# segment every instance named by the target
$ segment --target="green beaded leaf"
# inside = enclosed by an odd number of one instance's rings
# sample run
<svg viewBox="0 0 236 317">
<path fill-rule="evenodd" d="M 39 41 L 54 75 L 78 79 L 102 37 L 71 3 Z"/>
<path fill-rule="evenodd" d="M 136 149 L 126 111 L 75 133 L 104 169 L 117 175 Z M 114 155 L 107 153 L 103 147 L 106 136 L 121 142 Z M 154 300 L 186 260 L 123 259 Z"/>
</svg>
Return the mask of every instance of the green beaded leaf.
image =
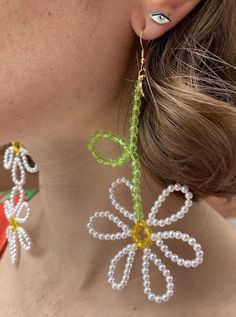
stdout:
<svg viewBox="0 0 236 317">
<path fill-rule="evenodd" d="M 88 148 L 98 163 L 108 166 L 117 167 L 124 165 L 126 162 L 130 160 L 129 142 L 124 138 L 120 136 L 110 133 L 112 132 L 106 131 L 97 131 L 93 137 L 91 139 L 88 145 Z M 114 143 L 118 144 L 121 148 L 122 149 L 122 153 L 118 158 L 114 159 L 104 157 L 96 148 L 97 144 L 101 139 L 108 139 Z"/>
</svg>

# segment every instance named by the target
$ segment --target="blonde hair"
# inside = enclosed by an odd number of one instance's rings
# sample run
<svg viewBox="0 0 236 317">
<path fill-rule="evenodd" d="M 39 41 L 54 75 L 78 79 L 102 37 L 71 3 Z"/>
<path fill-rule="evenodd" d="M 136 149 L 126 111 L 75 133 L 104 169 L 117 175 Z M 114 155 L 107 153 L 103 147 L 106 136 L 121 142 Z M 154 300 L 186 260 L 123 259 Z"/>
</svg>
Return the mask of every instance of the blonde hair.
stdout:
<svg viewBox="0 0 236 317">
<path fill-rule="evenodd" d="M 176 26 L 162 37 L 150 42 L 146 55 L 146 62 L 147 76 L 145 86 L 145 93 L 146 97 L 143 101 L 140 121 L 139 136 L 139 148 L 141 162 L 145 169 L 156 181 L 164 186 L 176 181 L 188 185 L 196 200 L 209 195 L 231 197 L 236 193 L 236 71 L 235 39 L 236 35 L 236 4 L 235 0 L 205 0 L 200 2 L 190 14 Z"/>
</svg>

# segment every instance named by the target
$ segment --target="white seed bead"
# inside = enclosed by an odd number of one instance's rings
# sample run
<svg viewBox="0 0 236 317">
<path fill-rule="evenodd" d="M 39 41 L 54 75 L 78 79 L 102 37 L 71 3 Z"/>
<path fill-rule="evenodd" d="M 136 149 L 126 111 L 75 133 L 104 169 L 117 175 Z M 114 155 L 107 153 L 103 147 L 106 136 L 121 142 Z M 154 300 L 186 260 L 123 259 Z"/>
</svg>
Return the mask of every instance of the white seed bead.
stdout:
<svg viewBox="0 0 236 317">
<path fill-rule="evenodd" d="M 175 188 L 174 189 L 174 185 L 168 185 L 167 190 L 170 192 L 174 192 Z"/>
<path fill-rule="evenodd" d="M 174 186 L 175 190 L 177 191 L 181 190 L 181 185 L 178 183 L 177 182 Z"/>
<path fill-rule="evenodd" d="M 185 205 L 181 207 L 180 211 L 184 213 L 184 214 L 188 212 L 189 209 L 188 206 Z"/>
<path fill-rule="evenodd" d="M 181 219 L 185 216 L 183 212 L 179 211 L 179 213 L 178 211 L 176 215 L 178 219 Z"/>
<path fill-rule="evenodd" d="M 192 200 L 186 200 L 185 203 L 186 206 L 188 207 L 192 206 L 193 203 Z"/>
<path fill-rule="evenodd" d="M 175 238 L 177 239 L 181 239 L 182 237 L 182 233 L 179 231 L 178 230 L 175 234 Z"/>
<path fill-rule="evenodd" d="M 177 215 L 175 214 L 174 214 L 170 216 L 171 222 L 176 222 L 178 219 Z"/>
<path fill-rule="evenodd" d="M 164 202 L 166 198 L 165 196 L 161 194 L 159 197 L 159 200 L 162 202 Z"/>
<path fill-rule="evenodd" d="M 164 196 L 167 196 L 171 193 L 166 189 L 165 188 L 162 192 L 163 197 Z"/>
<path fill-rule="evenodd" d="M 184 265 L 186 268 L 190 268 L 191 266 L 191 261 L 187 260 L 184 261 Z"/>
<path fill-rule="evenodd" d="M 188 242 L 190 244 L 188 245 L 194 246 L 196 243 L 196 239 L 192 238 L 190 238 Z"/>
<path fill-rule="evenodd" d="M 148 299 L 151 301 L 154 301 L 155 299 L 155 295 L 152 293 L 148 295 Z"/>
<path fill-rule="evenodd" d="M 162 264 L 160 263 L 162 263 L 160 259 L 155 259 L 154 262 L 154 264 L 158 266 Z"/>
<path fill-rule="evenodd" d="M 180 258 L 177 260 L 177 264 L 180 266 L 183 266 L 184 264 L 184 259 Z"/>
<path fill-rule="evenodd" d="M 182 240 L 185 242 L 189 240 L 190 236 L 188 234 L 184 233 L 182 236 Z"/>
<path fill-rule="evenodd" d="M 189 190 L 188 186 L 184 185 L 181 187 L 181 192 L 183 193 L 187 193 Z"/>
<path fill-rule="evenodd" d="M 172 283 L 168 283 L 167 288 L 169 290 L 173 290 L 174 288 L 174 284 Z"/>
<path fill-rule="evenodd" d="M 186 192 L 185 195 L 186 199 L 189 200 L 193 198 L 193 194 L 190 192 Z"/>
<path fill-rule="evenodd" d="M 150 288 L 146 287 L 144 289 L 144 293 L 148 295 L 150 292 Z"/>
</svg>

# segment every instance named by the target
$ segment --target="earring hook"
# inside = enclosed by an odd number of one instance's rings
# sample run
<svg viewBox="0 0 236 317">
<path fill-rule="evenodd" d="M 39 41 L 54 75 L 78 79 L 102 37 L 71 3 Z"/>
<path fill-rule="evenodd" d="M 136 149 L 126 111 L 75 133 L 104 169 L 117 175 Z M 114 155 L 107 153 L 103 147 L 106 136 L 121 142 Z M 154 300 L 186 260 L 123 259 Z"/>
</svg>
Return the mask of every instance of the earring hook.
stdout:
<svg viewBox="0 0 236 317">
<path fill-rule="evenodd" d="M 144 97 L 145 96 L 143 90 L 142 83 L 145 77 L 146 77 L 145 60 L 145 52 L 142 39 L 143 31 L 143 29 L 140 34 L 140 38 L 141 54 L 141 64 L 140 69 L 138 75 L 138 80 L 140 81 L 141 95 Z"/>
</svg>

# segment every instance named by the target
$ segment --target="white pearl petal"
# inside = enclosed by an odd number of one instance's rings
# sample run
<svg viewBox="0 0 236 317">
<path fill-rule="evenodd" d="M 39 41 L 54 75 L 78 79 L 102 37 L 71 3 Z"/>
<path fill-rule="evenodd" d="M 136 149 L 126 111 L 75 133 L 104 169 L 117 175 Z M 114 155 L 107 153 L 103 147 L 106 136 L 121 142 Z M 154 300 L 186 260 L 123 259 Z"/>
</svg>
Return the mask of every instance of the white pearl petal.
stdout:
<svg viewBox="0 0 236 317">
<path fill-rule="evenodd" d="M 95 212 L 93 216 L 91 217 L 90 218 L 89 222 L 87 225 L 90 234 L 95 238 L 97 238 L 101 240 L 108 240 L 125 239 L 130 236 L 130 230 L 129 226 L 124 223 L 124 222 L 120 220 L 120 218 L 116 216 L 112 213 L 109 211 L 102 211 L 100 212 Z M 121 232 L 113 233 L 101 233 L 94 229 L 94 223 L 97 218 L 106 218 L 110 221 L 111 221 L 118 226 L 117 227 L 121 229 L 122 230 Z"/>
<path fill-rule="evenodd" d="M 201 264 L 199 263 L 198 262 L 201 257 L 202 259 L 204 254 L 199 243 L 197 243 L 195 239 L 189 236 L 188 234 L 177 231 L 176 232 L 170 231 L 166 231 L 159 233 L 158 237 L 156 240 L 156 245 L 160 247 L 160 249 L 168 259 L 169 257 L 171 261 L 177 263 L 177 265 L 181 266 L 185 266 L 186 268 L 199 266 L 197 265 Z M 193 249 L 196 255 L 194 259 L 184 259 L 180 257 L 176 254 L 169 250 L 168 246 L 164 244 L 163 240 L 167 240 L 169 239 L 176 239 L 184 241 L 182 242 L 187 242 Z"/>
<path fill-rule="evenodd" d="M 169 300 L 170 297 L 174 294 L 173 290 L 174 286 L 173 282 L 173 278 L 170 274 L 166 267 L 158 257 L 153 253 L 152 254 L 150 249 L 149 248 L 149 253 L 144 251 L 142 266 L 143 267 L 142 272 L 144 287 L 144 292 L 147 296 L 150 301 L 155 301 L 156 303 L 160 303 Z M 149 264 L 151 260 L 156 267 L 157 267 L 164 277 L 166 282 L 166 288 L 165 292 L 161 295 L 157 295 L 152 292 L 150 285 L 150 283 Z M 169 291 L 171 290 L 172 292 Z"/>
<path fill-rule="evenodd" d="M 11 206 L 14 206 L 14 209 L 17 210 L 18 210 L 18 209 L 23 202 L 24 196 L 24 191 L 22 187 L 17 185 L 13 187 L 10 198 L 10 202 Z M 19 198 L 16 204 L 15 203 L 16 199 L 16 195 L 17 197 L 19 194 Z M 14 213 L 15 215 L 15 212 Z"/>
<path fill-rule="evenodd" d="M 16 156 L 14 159 L 13 165 L 12 168 L 12 178 L 15 185 L 22 186 L 24 185 L 26 179 L 26 175 L 23 164 L 22 163 L 20 157 Z"/>
<path fill-rule="evenodd" d="M 9 147 L 5 150 L 3 161 L 4 168 L 8 170 L 12 168 L 13 161 L 14 155 L 13 147 L 11 146 Z"/>
<path fill-rule="evenodd" d="M 23 164 L 26 171 L 30 173 L 34 173 L 38 172 L 38 166 L 35 164 L 32 168 L 30 165 L 28 161 L 28 157 L 26 156 L 29 156 L 29 153 L 27 149 L 22 149 L 20 154 L 22 159 Z"/>
<path fill-rule="evenodd" d="M 181 186 L 179 183 L 175 183 L 177 184 L 169 185 L 167 188 L 163 189 L 162 193 L 159 195 L 152 208 L 151 209 L 150 213 L 148 214 L 148 218 L 147 222 L 149 226 L 150 225 L 162 227 L 169 225 L 179 220 L 180 219 L 182 219 L 189 210 L 189 208 L 192 204 L 191 196 L 192 194 L 186 185 Z M 183 205 L 178 211 L 170 216 L 168 216 L 162 219 L 156 219 L 156 216 L 159 210 L 169 195 L 171 193 L 175 191 L 181 191 L 185 196 L 185 201 Z"/>
<path fill-rule="evenodd" d="M 117 253 L 111 261 L 109 268 L 108 275 L 108 281 L 111 285 L 113 289 L 120 290 L 121 290 L 126 286 L 129 279 L 132 267 L 132 263 L 133 263 L 136 252 L 137 247 L 133 244 L 127 244 L 129 245 L 125 246 L 122 250 Z M 118 282 L 116 282 L 114 277 L 117 264 L 126 254 L 127 256 L 125 267 L 122 274 L 121 280 Z"/>
<path fill-rule="evenodd" d="M 11 226 L 8 226 L 7 230 L 6 231 L 6 236 L 8 240 L 9 244 L 10 257 L 12 264 L 16 264 L 18 260 L 18 250 L 17 241 L 16 232 L 12 230 Z"/>
<path fill-rule="evenodd" d="M 25 223 L 28 219 L 30 214 L 30 210 L 29 205 L 27 201 L 24 202 L 20 205 L 18 209 L 15 213 L 15 217 L 17 221 L 17 222 L 21 223 Z"/>
<path fill-rule="evenodd" d="M 130 219 L 132 221 L 134 221 L 135 218 L 133 213 L 132 213 L 126 209 L 121 205 L 117 202 L 115 195 L 115 191 L 117 186 L 121 184 L 123 184 L 129 188 L 131 190 L 132 187 L 130 182 L 124 177 L 123 178 L 119 178 L 115 181 L 112 184 L 109 190 L 110 195 L 109 197 L 113 206 L 117 210 L 126 217 Z"/>
<path fill-rule="evenodd" d="M 19 227 L 16 229 L 19 240 L 20 243 L 23 248 L 28 251 L 29 250 L 31 249 L 32 245 L 31 239 L 30 238 L 26 231 L 21 227 Z"/>
<path fill-rule="evenodd" d="M 9 221 L 11 216 L 12 215 L 14 214 L 14 210 L 11 205 L 9 200 L 6 200 L 4 203 L 4 211 L 6 216 Z"/>
</svg>

